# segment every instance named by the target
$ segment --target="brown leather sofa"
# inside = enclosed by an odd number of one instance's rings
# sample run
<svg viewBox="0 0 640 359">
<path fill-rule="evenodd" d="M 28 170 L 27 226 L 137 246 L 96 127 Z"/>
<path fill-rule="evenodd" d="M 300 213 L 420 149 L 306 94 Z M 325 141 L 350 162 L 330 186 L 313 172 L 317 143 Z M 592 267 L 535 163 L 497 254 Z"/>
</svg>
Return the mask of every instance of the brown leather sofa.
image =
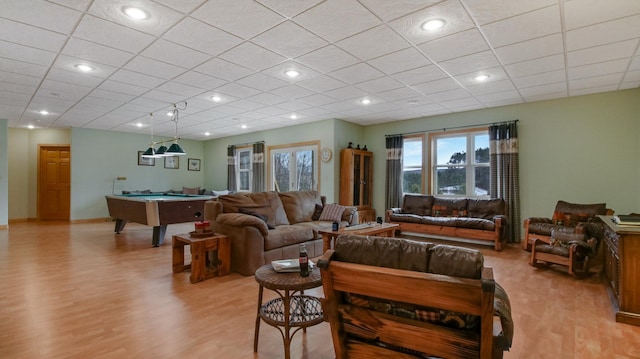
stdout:
<svg viewBox="0 0 640 359">
<path fill-rule="evenodd" d="M 280 192 L 268 192 L 242 193 L 223 195 L 214 200 L 205 202 L 204 219 L 210 221 L 212 229 L 217 233 L 227 235 L 231 240 L 231 270 L 246 276 L 253 275 L 257 268 L 272 261 L 298 257 L 300 244 L 304 243 L 310 257 L 316 257 L 322 255 L 322 240 L 318 230 L 330 230 L 333 222 L 314 220 L 319 214 L 319 209 L 325 206 L 325 198 L 316 191 L 302 191 Z M 355 207 L 345 207 L 341 220 L 343 226 L 358 224 L 358 215 Z"/>
<path fill-rule="evenodd" d="M 430 195 L 404 195 L 402 208 L 391 208 L 386 211 L 386 222 L 400 224 L 400 231 L 414 232 L 447 237 L 492 241 L 495 249 L 500 251 L 506 241 L 506 226 L 507 222 L 505 201 L 501 199 L 443 198 Z"/>
<path fill-rule="evenodd" d="M 394 238 L 352 235 L 342 235 L 337 238 L 335 250 L 328 250 L 318 264 L 321 270 L 325 298 L 323 304 L 325 316 L 330 324 L 336 358 L 407 358 L 411 357 L 480 358 L 502 358 L 503 352 L 510 349 L 514 331 L 509 298 L 503 288 L 494 280 L 491 268 L 485 267 L 483 256 L 479 251 L 465 248 Z"/>
</svg>

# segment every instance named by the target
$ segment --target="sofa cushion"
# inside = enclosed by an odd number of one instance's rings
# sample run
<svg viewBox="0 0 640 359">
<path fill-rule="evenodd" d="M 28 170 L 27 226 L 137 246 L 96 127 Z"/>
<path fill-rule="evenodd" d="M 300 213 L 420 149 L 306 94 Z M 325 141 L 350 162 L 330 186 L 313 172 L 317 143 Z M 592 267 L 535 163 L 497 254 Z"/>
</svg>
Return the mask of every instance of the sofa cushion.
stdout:
<svg viewBox="0 0 640 359">
<path fill-rule="evenodd" d="M 575 204 L 563 201 L 558 201 L 555 208 L 553 216 L 553 223 L 571 226 L 573 226 L 581 222 L 588 222 L 598 215 L 606 215 L 606 203 L 586 204 Z"/>
<path fill-rule="evenodd" d="M 273 212 L 273 221 L 271 222 L 274 226 L 281 225 L 285 225 L 289 223 L 280 198 L 276 192 L 269 192 L 241 193 L 220 196 L 217 200 L 222 203 L 224 213 L 238 213 L 240 208 L 253 208 L 266 206 L 270 206 Z"/>
<path fill-rule="evenodd" d="M 429 195 L 410 195 L 408 194 L 404 196 L 401 211 L 401 213 L 406 214 L 415 214 L 421 216 L 427 216 L 432 215 L 432 208 L 434 200 L 434 197 Z"/>
<path fill-rule="evenodd" d="M 338 236 L 335 242 L 335 257 L 338 261 L 375 266 L 422 272 L 427 272 L 428 250 L 435 244 L 408 240 L 400 238 L 377 237 L 371 236 L 363 236 L 351 234 L 343 234 Z"/>
<path fill-rule="evenodd" d="M 499 215 L 505 215 L 506 212 L 505 207 L 505 203 L 503 199 L 500 198 L 496 199 L 468 199 L 467 210 L 468 208 L 469 217 L 481 218 L 491 220 L 494 216 Z"/>
<path fill-rule="evenodd" d="M 314 206 L 322 204 L 320 194 L 316 191 L 293 191 L 289 192 L 282 192 L 278 193 L 288 220 L 290 224 L 294 224 L 302 222 L 307 222 L 311 221 L 316 207 Z"/>
<path fill-rule="evenodd" d="M 430 253 L 428 272 L 436 274 L 440 274 L 458 277 L 477 279 L 481 278 L 484 261 L 482 253 L 477 250 L 445 245 L 436 245 L 431 248 Z"/>
<path fill-rule="evenodd" d="M 344 206 L 338 204 L 332 203 L 333 204 L 328 204 L 324 206 L 323 210 L 319 218 L 320 221 L 324 221 L 341 222 L 343 214 L 345 210 Z"/>
<path fill-rule="evenodd" d="M 264 247 L 266 251 L 284 247 L 300 243 L 304 243 L 314 238 L 313 228 L 312 227 L 297 225 L 281 225 L 283 226 L 278 226 L 274 229 L 269 231 L 268 235 L 265 239 Z"/>
<path fill-rule="evenodd" d="M 264 206 L 260 207 L 243 208 L 243 207 L 239 208 L 239 212 L 257 217 L 263 220 L 267 225 L 270 230 L 275 228 L 272 221 L 270 219 L 272 220 L 274 216 L 270 206 Z"/>
<path fill-rule="evenodd" d="M 182 193 L 185 194 L 189 194 L 198 195 L 200 191 L 200 187 L 192 187 L 194 188 L 188 187 L 182 187 Z"/>
<path fill-rule="evenodd" d="M 449 198 L 435 197 L 432 208 L 432 215 L 435 216 L 466 216 L 467 206 L 467 198 Z"/>
</svg>

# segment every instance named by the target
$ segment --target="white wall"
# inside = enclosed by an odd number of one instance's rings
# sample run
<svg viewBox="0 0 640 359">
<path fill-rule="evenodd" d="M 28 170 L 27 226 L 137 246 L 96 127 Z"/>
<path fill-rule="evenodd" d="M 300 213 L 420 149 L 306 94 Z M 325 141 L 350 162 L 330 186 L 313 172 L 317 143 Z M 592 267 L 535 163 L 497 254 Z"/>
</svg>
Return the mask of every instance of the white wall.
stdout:
<svg viewBox="0 0 640 359">
<path fill-rule="evenodd" d="M 0 153 L 4 154 L 0 156 L 0 198 L 7 199 L 8 197 L 8 182 L 9 178 L 8 173 L 9 168 L 8 165 L 8 122 L 4 119 L 0 119 Z M 9 215 L 8 204 L 8 200 L 0 200 L 0 228 L 7 228 Z"/>
</svg>

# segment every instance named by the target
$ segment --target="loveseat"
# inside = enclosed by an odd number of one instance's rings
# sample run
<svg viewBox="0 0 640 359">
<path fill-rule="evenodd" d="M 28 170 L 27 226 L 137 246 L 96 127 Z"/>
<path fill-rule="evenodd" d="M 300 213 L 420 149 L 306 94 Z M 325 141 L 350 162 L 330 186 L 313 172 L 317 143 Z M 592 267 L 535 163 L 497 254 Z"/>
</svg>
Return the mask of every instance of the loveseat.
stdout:
<svg viewBox="0 0 640 359">
<path fill-rule="evenodd" d="M 302 191 L 280 192 L 267 192 L 242 193 L 223 195 L 214 200 L 205 202 L 204 219 L 209 220 L 214 232 L 229 236 L 231 240 L 231 270 L 246 276 L 253 275 L 257 268 L 272 261 L 299 257 L 299 244 L 304 243 L 310 258 L 322 255 L 322 237 L 319 230 L 331 230 L 333 222 L 338 221 L 343 226 L 358 224 L 358 215 L 355 207 L 345 207 L 334 204 L 326 204 L 326 199 L 316 191 Z"/>
<path fill-rule="evenodd" d="M 349 235 L 343 234 L 337 238 L 335 250 L 328 250 L 319 262 L 325 297 L 323 304 L 325 318 L 330 324 L 336 358 L 421 358 L 433 356 L 447 358 L 502 358 L 503 351 L 510 349 L 514 331 L 509 298 L 503 288 L 494 280 L 492 269 L 484 266 L 483 254 L 476 250 L 396 238 Z"/>
<path fill-rule="evenodd" d="M 447 198 L 437 197 L 430 195 L 412 195 L 406 194 L 403 199 L 402 208 L 391 208 L 386 211 L 386 221 L 390 223 L 398 223 L 400 231 L 421 233 L 439 237 L 480 240 L 493 242 L 495 250 L 501 251 L 506 240 L 506 231 L 507 219 L 504 199 Z"/>
</svg>

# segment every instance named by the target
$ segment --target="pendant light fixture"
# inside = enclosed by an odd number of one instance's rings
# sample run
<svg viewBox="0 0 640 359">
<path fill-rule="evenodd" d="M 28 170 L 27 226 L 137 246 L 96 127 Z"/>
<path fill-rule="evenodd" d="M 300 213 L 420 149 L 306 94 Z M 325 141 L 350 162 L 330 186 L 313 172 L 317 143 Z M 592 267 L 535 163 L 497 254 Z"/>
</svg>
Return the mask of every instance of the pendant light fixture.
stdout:
<svg viewBox="0 0 640 359">
<path fill-rule="evenodd" d="M 179 110 L 175 104 L 174 105 L 173 112 L 171 120 L 175 123 L 175 135 L 173 139 L 174 143 L 170 145 L 168 149 L 164 152 L 164 156 L 181 156 L 186 155 L 186 152 L 182 149 L 178 143 L 179 138 L 178 135 L 178 130 Z M 184 102 L 184 108 L 181 110 L 185 110 L 188 102 Z"/>
<path fill-rule="evenodd" d="M 187 102 L 184 102 L 184 108 L 179 109 L 175 103 L 173 106 L 173 110 L 168 113 L 171 115 L 171 121 L 175 123 L 175 134 L 174 139 L 158 141 L 154 141 L 154 132 L 153 113 L 150 114 L 151 120 L 151 142 L 150 146 L 142 155 L 143 158 L 159 158 L 173 156 L 182 156 L 187 154 L 178 143 L 179 138 L 178 133 L 179 110 L 185 110 L 187 106 Z M 173 142 L 169 147 L 165 146 L 165 143 Z M 157 150 L 153 147 L 158 144 L 160 145 Z"/>
<path fill-rule="evenodd" d="M 154 141 L 154 132 L 153 113 L 150 113 L 151 123 L 151 142 L 150 146 L 141 156 L 141 157 L 146 158 L 157 158 L 162 157 L 157 154 L 157 153 L 153 146 L 154 146 L 155 142 Z"/>
</svg>

